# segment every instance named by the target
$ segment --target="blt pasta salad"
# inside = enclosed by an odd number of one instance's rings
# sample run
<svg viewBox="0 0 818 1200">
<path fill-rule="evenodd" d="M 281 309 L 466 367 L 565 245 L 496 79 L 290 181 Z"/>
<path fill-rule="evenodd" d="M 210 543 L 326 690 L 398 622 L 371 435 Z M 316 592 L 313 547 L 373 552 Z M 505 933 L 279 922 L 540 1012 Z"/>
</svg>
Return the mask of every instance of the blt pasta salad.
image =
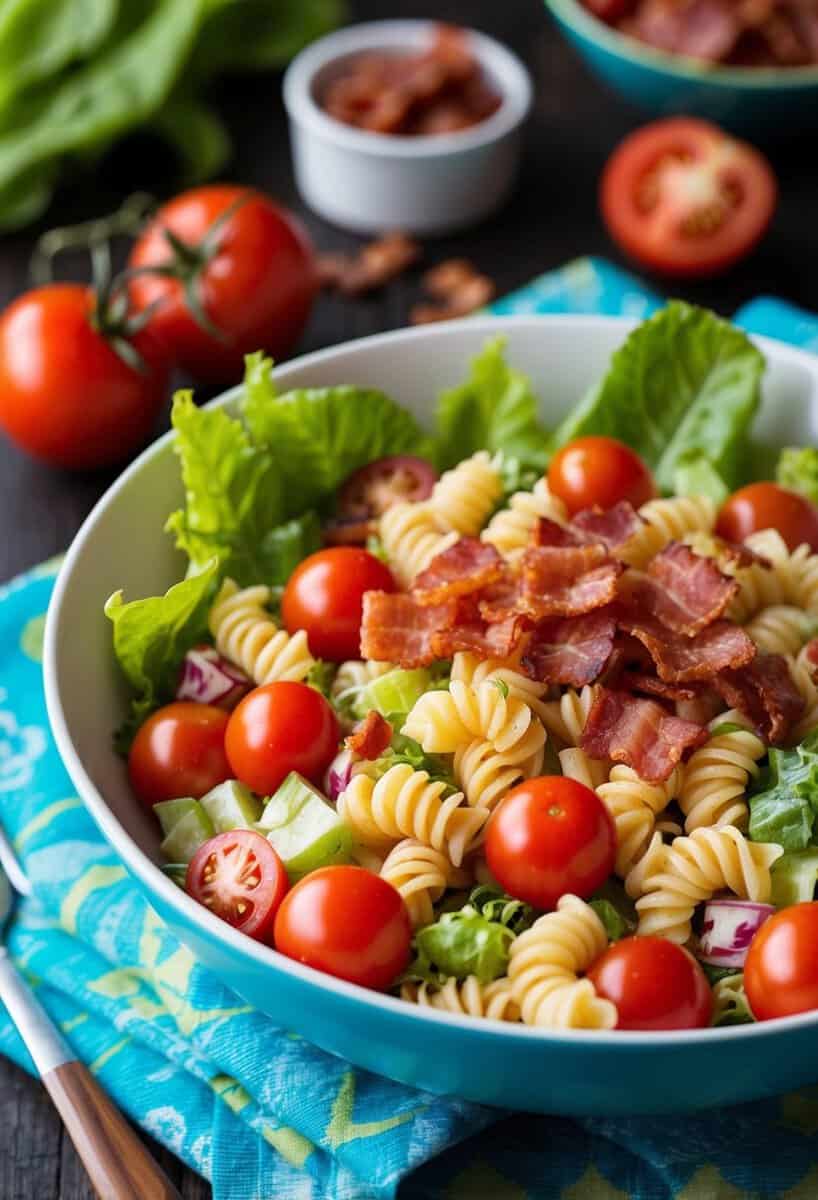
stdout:
<svg viewBox="0 0 818 1200">
<path fill-rule="evenodd" d="M 189 393 L 177 395 L 172 417 L 186 500 L 166 526 L 190 561 L 186 577 L 161 597 L 107 601 L 115 653 L 133 690 L 131 714 L 117 735 L 135 793 L 161 825 L 166 869 L 195 899 L 237 929 L 321 971 L 432 1009 L 552 1029 L 658 1030 L 753 1022 L 818 1007 L 818 568 L 818 449 L 793 447 L 773 451 L 752 438 L 764 358 L 743 334 L 707 311 L 675 302 L 636 329 L 614 355 L 607 372 L 555 430 L 539 425 L 537 397 L 498 339 L 485 345 L 462 384 L 440 395 L 432 431 L 379 391 L 347 385 L 276 393 L 269 360 L 251 355 L 235 411 L 196 408 Z"/>
</svg>

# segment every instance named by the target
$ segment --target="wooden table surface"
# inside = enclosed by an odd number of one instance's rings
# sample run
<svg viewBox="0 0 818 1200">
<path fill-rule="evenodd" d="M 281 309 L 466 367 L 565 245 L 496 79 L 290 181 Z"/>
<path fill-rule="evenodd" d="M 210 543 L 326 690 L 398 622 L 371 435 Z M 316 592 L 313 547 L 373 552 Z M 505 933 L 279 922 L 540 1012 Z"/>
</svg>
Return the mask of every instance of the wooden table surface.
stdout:
<svg viewBox="0 0 818 1200">
<path fill-rule="evenodd" d="M 597 216 L 595 188 L 600 168 L 616 142 L 640 121 L 640 114 L 603 90 L 562 41 L 544 15 L 539 0 L 514 0 L 502 5 L 489 0 L 438 0 L 432 7 L 408 0 L 349 0 L 353 19 L 428 15 L 473 25 L 505 41 L 522 56 L 534 76 L 536 96 L 519 188 L 504 213 L 471 233 L 427 246 L 432 261 L 453 254 L 470 256 L 505 292 L 578 255 L 594 253 L 617 259 Z M 773 147 L 771 155 L 781 183 L 781 201 L 772 231 L 758 251 L 724 280 L 672 288 L 675 293 L 728 314 L 754 295 L 774 293 L 818 310 L 818 159 L 803 143 Z M 71 475 L 50 470 L 24 457 L 0 437 L 0 580 L 65 548 L 112 474 Z M 0 1199 L 8 1200 L 84 1200 L 92 1195 L 82 1168 L 41 1087 L 11 1065 L 0 1061 Z M 298 210 L 302 208 L 294 191 L 278 77 L 269 75 L 220 83 L 215 96 L 233 131 L 236 155 L 229 177 L 267 189 Z M 111 211 L 123 194 L 146 185 L 159 197 L 173 189 L 170 167 L 147 146 L 134 146 L 106 163 L 99 174 L 61 192 L 45 227 Z M 319 302 L 304 339 L 303 351 L 402 325 L 418 286 L 412 279 L 398 281 L 382 294 L 355 302 L 326 297 Z M 0 304 L 4 304 L 25 287 L 34 234 L 29 232 L 0 240 Z M 198 1200 L 210 1194 L 208 1187 L 167 1153 L 156 1150 L 184 1197 Z M 304 212 L 304 218 L 319 248 L 344 248 L 355 241 Z M 69 274 L 83 279 L 84 264 L 68 262 Z"/>
</svg>

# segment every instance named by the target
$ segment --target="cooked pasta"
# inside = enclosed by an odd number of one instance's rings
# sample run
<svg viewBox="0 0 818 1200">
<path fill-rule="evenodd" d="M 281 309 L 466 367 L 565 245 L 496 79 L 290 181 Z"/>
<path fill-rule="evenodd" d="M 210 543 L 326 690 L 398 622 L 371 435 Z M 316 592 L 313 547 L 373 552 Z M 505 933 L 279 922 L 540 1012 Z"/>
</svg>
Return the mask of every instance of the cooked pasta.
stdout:
<svg viewBox="0 0 818 1200">
<path fill-rule="evenodd" d="M 451 671 L 451 681 L 457 680 L 476 687 L 486 680 L 498 681 L 508 689 L 510 695 L 524 700 L 542 720 L 545 708 L 541 700 L 547 689 L 547 685 L 532 679 L 520 671 L 518 661 L 492 658 L 480 659 L 474 654 L 466 652 L 458 652 L 454 655 Z"/>
<path fill-rule="evenodd" d="M 503 486 L 499 472 L 486 451 L 479 451 L 442 475 L 435 485 L 428 503 L 430 509 L 446 529 L 456 530 L 460 535 L 477 536 L 502 494 Z"/>
<path fill-rule="evenodd" d="M 748 782 L 759 773 L 759 760 L 767 753 L 765 744 L 750 727 L 746 717 L 735 709 L 714 717 L 709 726 L 711 733 L 709 740 L 694 752 L 686 765 L 678 803 L 685 817 L 685 830 L 689 834 L 698 828 L 732 826 L 743 830 L 747 826 L 749 811 L 745 796 Z M 743 727 L 739 729 L 722 728 L 730 725 Z"/>
<path fill-rule="evenodd" d="M 413 769 L 409 764 L 397 763 L 376 781 L 366 774 L 356 774 L 338 800 L 338 811 L 362 844 L 378 848 L 391 846 L 408 836 L 446 854 L 454 866 L 459 866 L 481 832 L 489 815 L 486 809 L 464 805 L 462 792 L 445 796 L 446 783 L 431 780 L 427 772 Z"/>
<path fill-rule="evenodd" d="M 546 478 L 541 478 L 535 485 L 532 491 L 515 492 L 510 498 L 507 506 L 495 513 L 481 535 L 483 540 L 492 543 L 503 556 L 511 562 L 518 560 L 531 541 L 532 534 L 539 518 L 548 518 L 562 525 L 567 521 L 568 515 L 564 503 L 551 493 Z"/>
<path fill-rule="evenodd" d="M 810 618 L 800 608 L 790 605 L 770 605 L 760 610 L 745 627 L 746 631 L 760 651 L 785 655 L 796 654 L 808 636 L 811 626 Z"/>
<path fill-rule="evenodd" d="M 508 968 L 512 997 L 520 1009 L 522 1020 L 529 1025 L 558 1029 L 580 1028 L 612 1029 L 617 1021 L 617 1010 L 611 1002 L 598 996 L 590 979 L 579 978 L 607 947 L 607 936 L 599 918 L 591 907 L 574 895 L 566 894 L 560 900 L 556 910 L 539 918 L 530 929 L 518 936 L 511 945 Z"/>
<path fill-rule="evenodd" d="M 818 554 L 813 553 L 807 544 L 802 544 L 792 553 L 791 560 L 795 593 L 794 602 L 806 611 L 813 619 L 818 618 Z"/>
<path fill-rule="evenodd" d="M 788 661 L 792 678 L 804 701 L 805 706 L 803 715 L 790 734 L 790 741 L 795 744 L 802 740 L 806 735 L 818 726 L 818 668 L 809 660 L 805 646 L 796 657 L 790 657 Z"/>
<path fill-rule="evenodd" d="M 544 740 L 531 756 L 520 758 L 515 747 L 512 751 L 499 752 L 492 742 L 483 738 L 478 738 L 458 746 L 454 756 L 454 771 L 456 780 L 470 805 L 493 810 L 508 790 L 523 779 L 541 775 L 544 757 Z"/>
<path fill-rule="evenodd" d="M 404 899 L 413 925 L 417 927 L 431 923 L 434 919 L 433 905 L 441 898 L 447 887 L 465 887 L 469 881 L 469 875 L 464 871 L 455 869 L 445 854 L 413 838 L 405 838 L 393 847 L 380 868 L 380 876 L 394 886 Z"/>
<path fill-rule="evenodd" d="M 435 556 L 451 546 L 457 539 L 457 535 L 432 509 L 429 502 L 412 502 L 404 501 L 391 506 L 380 517 L 379 532 L 391 569 L 400 583 L 406 586 L 423 570 Z"/>
<path fill-rule="evenodd" d="M 524 700 L 509 694 L 493 680 L 487 679 L 474 687 L 459 680 L 453 680 L 448 691 L 429 691 L 419 698 L 408 715 L 402 732 L 417 741 L 426 753 L 453 753 L 473 738 L 486 738 L 499 753 L 513 753 L 517 762 L 527 761 L 543 749 L 546 739 L 546 732 L 540 720 Z"/>
<path fill-rule="evenodd" d="M 640 506 L 639 513 L 645 523 L 617 552 L 620 558 L 634 567 L 642 567 L 672 540 L 680 540 L 690 533 L 711 531 L 715 523 L 716 513 L 715 504 L 705 496 L 696 495 L 652 500 Z"/>
<path fill-rule="evenodd" d="M 538 711 L 544 726 L 553 739 L 564 748 L 578 748 L 589 713 L 600 692 L 598 685 L 587 685 L 578 691 L 568 687 L 558 700 L 542 702 Z M 583 770 L 593 782 L 588 785 L 596 787 L 607 779 L 609 767 L 607 762 L 586 756 L 581 760 L 572 756 L 568 760 L 574 770 Z"/>
<path fill-rule="evenodd" d="M 696 905 L 724 889 L 741 898 L 761 902 L 769 901 L 771 885 L 770 868 L 783 852 L 779 845 L 749 842 L 737 828 L 726 826 L 718 829 L 698 828 L 688 836 L 676 838 L 672 845 L 665 848 L 658 871 L 646 878 L 643 895 L 636 902 L 639 919 L 638 934 L 663 936 L 678 943 L 685 943 L 691 935 L 691 921 Z"/>
<path fill-rule="evenodd" d="M 600 763 L 596 760 L 591 759 L 583 750 L 576 748 L 567 748 L 558 752 L 558 757 L 563 776 L 581 783 L 593 790 L 599 785 Z"/>
<path fill-rule="evenodd" d="M 439 988 L 424 982 L 418 983 L 406 982 L 401 987 L 401 997 L 410 1002 L 448 1012 L 475 1017 L 514 1022 L 520 1021 L 519 1008 L 512 996 L 510 980 L 506 977 L 501 977 L 488 984 L 482 984 L 473 974 L 461 982 L 451 977 Z"/>
<path fill-rule="evenodd" d="M 725 1017 L 732 1014 L 741 1013 L 749 1008 L 745 994 L 743 973 L 739 972 L 719 979 L 713 986 L 713 1001 L 712 1024 L 717 1024 Z"/>
<path fill-rule="evenodd" d="M 291 635 L 279 629 L 266 609 L 270 594 L 266 586 L 255 586 L 240 590 L 233 580 L 225 579 L 210 611 L 209 626 L 219 652 L 236 665 L 241 667 L 258 685 L 279 681 L 301 681 L 308 675 L 315 661 L 310 653 L 306 634 L 302 629 Z"/>
<path fill-rule="evenodd" d="M 656 818 L 680 792 L 683 785 L 683 768 L 677 767 L 665 783 L 655 784 L 642 780 L 632 768 L 619 764 L 612 767 L 608 780 L 597 787 L 597 793 L 613 820 L 617 837 L 617 853 L 614 872 L 621 878 L 627 880 L 630 874 L 645 855 L 656 827 Z"/>
<path fill-rule="evenodd" d="M 331 696 L 334 701 L 339 701 L 355 695 L 375 679 L 389 672 L 394 669 L 393 664 L 371 660 L 346 660 L 339 665 L 331 687 Z"/>
<path fill-rule="evenodd" d="M 727 609 L 727 616 L 740 623 L 744 623 L 763 609 L 780 605 L 798 604 L 797 582 L 787 545 L 775 529 L 766 529 L 751 535 L 746 539 L 747 547 L 768 561 L 769 565 L 758 561 L 735 571 L 735 577 L 740 589 Z"/>
</svg>

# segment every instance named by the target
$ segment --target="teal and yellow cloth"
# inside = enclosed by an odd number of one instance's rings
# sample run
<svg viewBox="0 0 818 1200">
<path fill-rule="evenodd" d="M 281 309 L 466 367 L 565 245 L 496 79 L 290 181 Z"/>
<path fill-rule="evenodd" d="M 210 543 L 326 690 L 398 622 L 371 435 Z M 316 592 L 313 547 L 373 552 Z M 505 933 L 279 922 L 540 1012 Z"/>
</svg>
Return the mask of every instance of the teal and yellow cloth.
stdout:
<svg viewBox="0 0 818 1200">
<path fill-rule="evenodd" d="M 501 1113 L 462 1101 L 421 1093 L 359 1070 L 314 1048 L 242 1003 L 169 934 L 89 818 L 68 779 L 48 730 L 41 675 L 42 632 L 57 564 L 51 562 L 0 588 L 0 816 L 34 882 L 34 896 L 20 906 L 10 931 L 11 952 L 76 1050 L 127 1114 L 211 1182 L 216 1200 L 479 1200 L 810 1200 L 818 1195 L 818 1087 L 769 1101 L 685 1118 L 572 1120 Z M 550 274 L 494 306 L 498 312 L 602 311 L 644 316 L 662 301 L 637 282 L 605 263 L 585 259 Z M 741 312 L 744 326 L 818 348 L 818 319 L 774 301 L 759 300 Z M 0 1013 L 0 1050 L 30 1071 L 33 1067 L 10 1022 Z"/>
</svg>

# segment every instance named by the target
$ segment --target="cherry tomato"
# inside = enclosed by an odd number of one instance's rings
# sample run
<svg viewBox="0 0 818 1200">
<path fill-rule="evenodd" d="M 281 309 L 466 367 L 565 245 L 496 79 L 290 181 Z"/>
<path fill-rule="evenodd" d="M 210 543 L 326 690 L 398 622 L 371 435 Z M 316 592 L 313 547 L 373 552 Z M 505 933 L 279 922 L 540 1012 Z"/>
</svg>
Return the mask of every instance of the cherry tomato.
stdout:
<svg viewBox="0 0 818 1200">
<path fill-rule="evenodd" d="M 712 992 L 702 968 L 686 950 L 665 938 L 648 936 L 626 938 L 610 946 L 587 972 L 598 994 L 614 1003 L 618 1012 L 617 1028 L 625 1030 L 662 1030 L 696 1028 L 710 1024 L 713 1004 Z"/>
<path fill-rule="evenodd" d="M 129 754 L 129 777 L 135 792 L 149 807 L 160 801 L 185 797 L 199 798 L 218 784 L 233 777 L 225 751 L 225 733 L 228 723 L 228 713 L 214 706 L 182 701 L 172 703 L 154 712 L 138 730 Z"/>
<path fill-rule="evenodd" d="M 635 0 L 583 0 L 584 6 L 601 20 L 610 24 L 614 24 L 629 14 L 635 6 Z"/>
<path fill-rule="evenodd" d="M 24 293 L 0 315 L 0 425 L 21 448 L 53 465 L 75 469 L 100 467 L 121 461 L 149 438 L 166 396 L 167 371 L 159 344 L 147 330 L 127 340 L 142 360 L 142 371 L 127 363 L 116 351 L 113 327 L 109 338 L 94 325 L 99 315 L 95 293 L 88 287 L 71 284 L 53 284 Z"/>
<path fill-rule="evenodd" d="M 410 953 L 411 925 L 403 899 L 393 886 L 373 873 L 357 866 L 329 866 L 312 872 L 293 887 L 282 904 L 275 922 L 275 946 L 282 954 L 329 974 L 374 989 L 385 989 L 407 965 Z"/>
<path fill-rule="evenodd" d="M 338 497 L 338 511 L 341 518 L 362 520 L 379 516 L 395 503 L 402 501 L 417 502 L 428 498 L 438 477 L 437 472 L 426 460 L 410 455 L 398 455 L 380 459 L 357 470 L 341 486 Z"/>
<path fill-rule="evenodd" d="M 186 889 L 192 897 L 222 919 L 254 939 L 272 945 L 276 914 L 289 887 L 287 873 L 276 851 L 264 836 L 249 829 L 237 829 L 216 835 L 201 846 L 190 861 L 186 877 Z"/>
<path fill-rule="evenodd" d="M 616 849 L 616 837 L 613 823 L 603 803 L 591 789 L 580 783 L 562 776 L 543 776 L 526 781 L 511 790 L 498 806 L 487 828 L 486 855 L 491 873 L 509 894 L 542 909 L 552 909 L 565 892 L 587 898 L 609 877 L 613 868 Z"/>
<path fill-rule="evenodd" d="M 579 438 L 566 444 L 555 456 L 550 465 L 548 473 L 548 488 L 563 501 L 571 514 L 596 505 L 606 510 L 622 500 L 628 500 L 636 508 L 656 496 L 656 487 L 650 470 L 640 457 L 624 443 L 609 437 L 592 435 Z"/>
<path fill-rule="evenodd" d="M 782 909 L 763 923 L 752 940 L 744 965 L 744 987 L 753 1015 L 760 1021 L 818 1009 L 818 901 L 808 901 Z"/>
<path fill-rule="evenodd" d="M 281 608 L 284 623 L 289 633 L 305 630 L 312 653 L 324 659 L 339 662 L 360 656 L 360 631 L 364 593 L 369 590 L 394 591 L 396 586 L 390 571 L 380 560 L 362 548 L 350 546 L 336 546 L 315 553 L 304 560 L 291 575 L 283 593 Z"/>
<path fill-rule="evenodd" d="M 653 122 L 628 135 L 608 160 L 601 179 L 600 198 L 602 214 L 611 236 L 624 252 L 648 268 L 679 278 L 718 274 L 748 253 L 764 234 L 776 207 L 777 183 L 769 163 L 753 146 L 731 138 L 715 125 L 694 118 L 678 117 Z"/>
<path fill-rule="evenodd" d="M 302 683 L 279 681 L 254 689 L 240 703 L 229 717 L 225 741 L 227 756 L 234 775 L 255 792 L 269 796 L 292 770 L 317 783 L 337 751 L 339 738 L 338 721 L 331 707 L 318 691 Z"/>
<path fill-rule="evenodd" d="M 718 516 L 716 530 L 718 535 L 735 542 L 741 542 L 751 534 L 763 529 L 774 528 L 779 532 L 791 551 L 806 542 L 814 552 L 818 552 L 818 507 L 801 494 L 771 482 L 757 482 L 738 490 L 726 501 Z"/>
<path fill-rule="evenodd" d="M 128 266 L 141 271 L 150 267 L 172 268 L 172 274 L 138 274 L 131 283 L 131 295 L 140 312 L 157 303 L 150 325 L 176 363 L 201 380 L 215 383 L 233 381 L 242 373 L 244 355 L 260 348 L 279 359 L 289 353 L 299 338 L 309 316 L 318 285 L 311 243 L 295 216 L 259 192 L 233 185 L 211 185 L 184 193 L 163 206 L 133 247 Z M 207 328 L 190 306 L 191 289 L 203 311 Z"/>
</svg>

